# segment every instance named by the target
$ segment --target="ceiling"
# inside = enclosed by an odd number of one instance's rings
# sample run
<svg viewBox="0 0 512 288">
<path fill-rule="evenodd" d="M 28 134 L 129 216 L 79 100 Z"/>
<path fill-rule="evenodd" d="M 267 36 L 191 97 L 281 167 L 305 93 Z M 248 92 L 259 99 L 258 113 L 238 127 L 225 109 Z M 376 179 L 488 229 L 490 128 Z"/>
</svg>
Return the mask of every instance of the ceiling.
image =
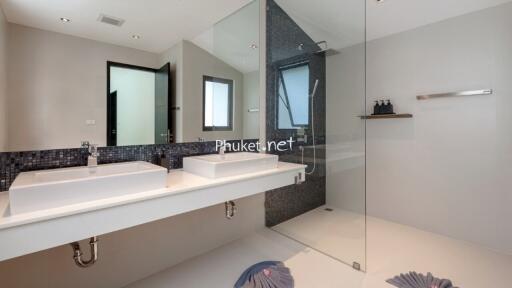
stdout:
<svg viewBox="0 0 512 288">
<path fill-rule="evenodd" d="M 162 52 L 183 39 L 190 40 L 242 72 L 249 72 L 259 69 L 258 49 L 248 48 L 252 43 L 259 46 L 258 35 L 258 5 L 250 0 L 43 0 L 0 0 L 0 2 L 8 21 L 14 23 L 157 53 Z M 315 41 L 327 40 L 329 48 L 338 49 L 361 43 L 365 40 L 365 33 L 369 41 L 508 2 L 512 0 L 385 0 L 379 3 L 373 0 L 359 0 L 275 0 Z M 126 22 L 120 27 L 103 24 L 97 21 L 100 13 L 124 19 Z M 60 17 L 71 18 L 71 23 L 61 23 Z M 131 38 L 134 34 L 142 36 L 138 40 Z"/>
<path fill-rule="evenodd" d="M 365 26 L 365 8 L 363 0 L 315 0 L 314 3 L 310 0 L 275 0 L 278 5 L 316 42 L 327 40 L 329 48 L 340 48 L 363 42 L 365 36 L 364 32 Z"/>
<path fill-rule="evenodd" d="M 511 0 L 385 0 L 381 2 L 374 0 L 366 0 L 366 8 L 363 0 L 315 0 L 313 5 L 312 0 L 275 0 L 314 41 L 318 42 L 326 39 L 330 48 L 338 49 L 350 46 L 364 41 L 366 23 L 366 40 L 373 40 L 412 29 L 501 4 L 511 2 Z M 367 19 L 365 24 L 365 10 Z"/>
<path fill-rule="evenodd" d="M 510 0 L 385 0 L 379 4 L 376 0 L 367 0 L 368 9 L 367 10 L 367 26 L 368 32 L 367 36 L 368 40 L 372 40 L 423 26 L 466 14 L 495 6 L 512 1 Z"/>
<path fill-rule="evenodd" d="M 76 36 L 156 53 L 162 52 L 183 39 L 192 39 L 225 17 L 249 3 L 252 0 L 43 0 L 0 0 L 1 5 L 8 21 L 14 23 L 37 28 Z M 125 23 L 120 27 L 105 24 L 96 20 L 101 13 L 109 16 L 124 19 Z M 66 23 L 60 22 L 61 17 L 69 18 L 72 22 Z M 142 39 L 133 39 L 131 35 L 140 35 Z"/>
</svg>

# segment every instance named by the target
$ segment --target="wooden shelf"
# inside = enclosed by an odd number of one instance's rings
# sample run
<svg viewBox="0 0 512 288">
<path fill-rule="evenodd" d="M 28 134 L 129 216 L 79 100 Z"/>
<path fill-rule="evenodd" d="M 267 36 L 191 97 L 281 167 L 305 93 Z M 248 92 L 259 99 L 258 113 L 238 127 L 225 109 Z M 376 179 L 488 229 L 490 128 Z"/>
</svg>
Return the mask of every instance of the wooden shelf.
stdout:
<svg viewBox="0 0 512 288">
<path fill-rule="evenodd" d="M 403 118 L 413 118 L 413 115 L 411 114 L 388 114 L 386 115 L 376 115 L 358 116 L 362 119 L 386 119 Z"/>
</svg>

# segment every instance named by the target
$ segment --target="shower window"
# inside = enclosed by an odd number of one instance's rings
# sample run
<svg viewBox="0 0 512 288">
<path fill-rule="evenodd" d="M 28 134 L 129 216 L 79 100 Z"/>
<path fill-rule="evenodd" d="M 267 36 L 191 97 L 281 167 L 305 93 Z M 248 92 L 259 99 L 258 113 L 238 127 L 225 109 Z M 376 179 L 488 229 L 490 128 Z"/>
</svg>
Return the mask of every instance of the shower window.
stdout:
<svg viewBox="0 0 512 288">
<path fill-rule="evenodd" d="M 216 77 L 204 76 L 203 79 L 203 131 L 232 131 L 233 109 L 233 80 L 217 78 Z"/>
<path fill-rule="evenodd" d="M 309 126 L 309 63 L 301 63 L 296 65 L 279 68 L 278 73 L 278 91 L 277 120 L 278 129 L 297 129 Z"/>
</svg>

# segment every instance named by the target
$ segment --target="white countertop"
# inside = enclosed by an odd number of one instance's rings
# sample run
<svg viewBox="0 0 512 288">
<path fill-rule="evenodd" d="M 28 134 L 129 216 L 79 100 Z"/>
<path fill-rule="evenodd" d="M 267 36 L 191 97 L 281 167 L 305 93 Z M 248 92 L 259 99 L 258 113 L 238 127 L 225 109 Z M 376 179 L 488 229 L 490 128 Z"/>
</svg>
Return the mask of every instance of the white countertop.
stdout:
<svg viewBox="0 0 512 288">
<path fill-rule="evenodd" d="M 232 200 L 249 196 L 294 183 L 295 177 L 301 173 L 303 178 L 305 166 L 291 163 L 279 162 L 278 168 L 235 176 L 212 179 L 202 177 L 179 170 L 172 170 L 168 175 L 168 186 L 164 189 L 143 192 L 104 199 L 22 214 L 10 215 L 8 193 L 0 193 L 0 247 L 0 261 L 98 235 L 104 234 L 168 217 Z"/>
</svg>

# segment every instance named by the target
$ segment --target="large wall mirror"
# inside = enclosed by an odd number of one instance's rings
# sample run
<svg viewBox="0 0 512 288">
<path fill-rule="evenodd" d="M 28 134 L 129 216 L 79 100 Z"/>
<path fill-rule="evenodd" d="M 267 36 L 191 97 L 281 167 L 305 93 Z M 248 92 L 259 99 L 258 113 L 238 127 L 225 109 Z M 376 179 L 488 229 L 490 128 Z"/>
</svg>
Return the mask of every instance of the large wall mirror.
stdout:
<svg viewBox="0 0 512 288">
<path fill-rule="evenodd" d="M 246 139 L 259 139 L 260 61 L 259 57 L 260 1 L 245 0 L 232 6 L 228 14 L 224 8 L 212 12 L 212 17 L 186 27 L 178 27 L 163 15 L 154 15 L 151 25 L 144 24 L 146 17 L 124 11 L 88 11 L 82 15 L 62 15 L 50 19 L 20 14 L 25 10 L 13 4 L 3 8 L 8 9 L 5 44 L 1 48 L 7 57 L 6 93 L 2 100 L 0 136 L 0 152 L 69 148 L 78 148 L 83 140 L 103 146 L 118 146 Z M 148 4 L 140 1 L 140 12 Z M 162 12 L 173 7 L 161 7 Z"/>
</svg>

